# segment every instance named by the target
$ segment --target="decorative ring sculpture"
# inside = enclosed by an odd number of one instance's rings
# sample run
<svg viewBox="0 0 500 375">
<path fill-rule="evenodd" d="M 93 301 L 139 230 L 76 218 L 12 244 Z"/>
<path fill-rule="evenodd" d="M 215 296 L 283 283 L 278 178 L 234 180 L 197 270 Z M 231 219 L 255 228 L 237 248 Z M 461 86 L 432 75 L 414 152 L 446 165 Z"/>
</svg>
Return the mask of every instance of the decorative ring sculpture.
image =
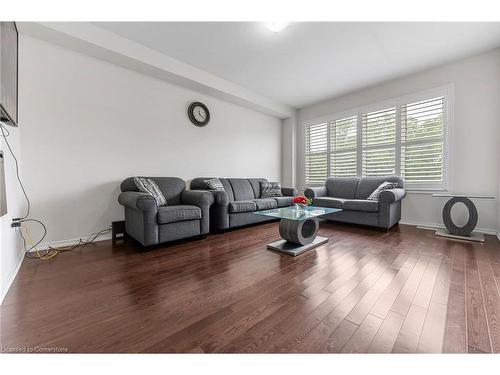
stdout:
<svg viewBox="0 0 500 375">
<path fill-rule="evenodd" d="M 454 235 L 463 236 L 469 236 L 474 229 L 477 224 L 478 216 L 477 210 L 475 206 L 471 200 L 467 198 L 463 197 L 453 197 L 445 204 L 442 215 L 443 221 L 449 233 Z M 469 214 L 469 218 L 467 223 L 463 226 L 457 226 L 453 221 L 451 217 L 451 210 L 454 205 L 459 202 L 463 203 L 467 207 Z"/>
</svg>

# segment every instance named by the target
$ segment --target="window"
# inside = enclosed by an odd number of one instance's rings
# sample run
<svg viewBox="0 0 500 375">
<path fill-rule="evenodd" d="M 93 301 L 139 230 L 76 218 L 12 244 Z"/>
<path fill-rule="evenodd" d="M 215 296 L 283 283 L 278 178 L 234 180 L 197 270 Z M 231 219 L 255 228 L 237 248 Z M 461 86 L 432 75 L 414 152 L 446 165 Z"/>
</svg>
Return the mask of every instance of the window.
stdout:
<svg viewBox="0 0 500 375">
<path fill-rule="evenodd" d="M 439 182 L 443 180 L 443 161 L 444 139 L 444 97 L 439 97 L 428 100 L 403 105 L 401 111 L 401 176 L 409 183 L 428 183 Z"/>
<path fill-rule="evenodd" d="M 330 147 L 331 151 L 330 155 L 329 176 L 343 177 L 356 176 L 357 164 L 357 116 L 332 121 L 330 124 Z"/>
<path fill-rule="evenodd" d="M 393 100 L 381 105 L 376 105 L 351 111 L 348 116 L 333 116 L 307 125 L 305 135 L 305 186 L 315 186 L 322 185 L 328 176 L 342 177 L 359 176 L 379 176 L 396 174 L 404 177 L 407 189 L 440 190 L 446 189 L 446 162 L 445 158 L 449 88 Z"/>
<path fill-rule="evenodd" d="M 363 142 L 362 147 L 362 176 L 378 176 L 395 174 L 396 136 L 396 108 L 389 108 L 380 111 L 363 114 L 362 125 L 363 132 L 362 137 Z"/>
<path fill-rule="evenodd" d="M 328 140 L 327 135 L 328 131 L 328 127 L 327 123 L 320 123 L 322 124 L 312 125 L 307 128 L 306 139 L 306 185 L 316 185 L 320 184 L 326 180 L 328 174 L 327 157 Z"/>
</svg>

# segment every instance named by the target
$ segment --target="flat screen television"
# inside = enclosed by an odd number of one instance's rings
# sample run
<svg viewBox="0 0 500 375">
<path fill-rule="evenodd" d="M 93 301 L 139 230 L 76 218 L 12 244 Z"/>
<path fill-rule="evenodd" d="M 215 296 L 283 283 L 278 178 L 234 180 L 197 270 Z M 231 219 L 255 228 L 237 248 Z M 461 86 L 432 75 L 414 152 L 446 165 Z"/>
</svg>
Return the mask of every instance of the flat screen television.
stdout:
<svg viewBox="0 0 500 375">
<path fill-rule="evenodd" d="M 18 122 L 18 32 L 15 22 L 0 22 L 0 115 L 1 121 L 12 126 L 17 126 Z"/>
</svg>

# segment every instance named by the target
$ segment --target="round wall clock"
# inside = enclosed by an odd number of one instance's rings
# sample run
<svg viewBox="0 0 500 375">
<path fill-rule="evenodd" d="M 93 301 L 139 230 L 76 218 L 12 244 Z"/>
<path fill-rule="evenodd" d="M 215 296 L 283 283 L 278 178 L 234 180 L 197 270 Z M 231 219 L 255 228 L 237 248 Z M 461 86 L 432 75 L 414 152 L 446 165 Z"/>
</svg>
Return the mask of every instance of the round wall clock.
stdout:
<svg viewBox="0 0 500 375">
<path fill-rule="evenodd" d="M 197 126 L 203 127 L 207 125 L 210 119 L 210 113 L 207 107 L 202 103 L 198 102 L 194 102 L 189 105 L 188 111 L 188 115 L 191 122 Z"/>
</svg>

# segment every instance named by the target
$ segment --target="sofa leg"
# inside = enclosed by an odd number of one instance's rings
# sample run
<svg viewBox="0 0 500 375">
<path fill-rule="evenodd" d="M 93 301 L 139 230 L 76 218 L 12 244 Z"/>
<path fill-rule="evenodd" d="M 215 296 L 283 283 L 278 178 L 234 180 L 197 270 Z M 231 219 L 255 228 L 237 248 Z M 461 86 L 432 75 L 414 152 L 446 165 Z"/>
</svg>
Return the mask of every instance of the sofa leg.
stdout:
<svg viewBox="0 0 500 375">
<path fill-rule="evenodd" d="M 208 235 L 207 234 L 203 234 L 199 236 L 200 241 L 201 240 L 203 240 L 207 239 Z"/>
</svg>

